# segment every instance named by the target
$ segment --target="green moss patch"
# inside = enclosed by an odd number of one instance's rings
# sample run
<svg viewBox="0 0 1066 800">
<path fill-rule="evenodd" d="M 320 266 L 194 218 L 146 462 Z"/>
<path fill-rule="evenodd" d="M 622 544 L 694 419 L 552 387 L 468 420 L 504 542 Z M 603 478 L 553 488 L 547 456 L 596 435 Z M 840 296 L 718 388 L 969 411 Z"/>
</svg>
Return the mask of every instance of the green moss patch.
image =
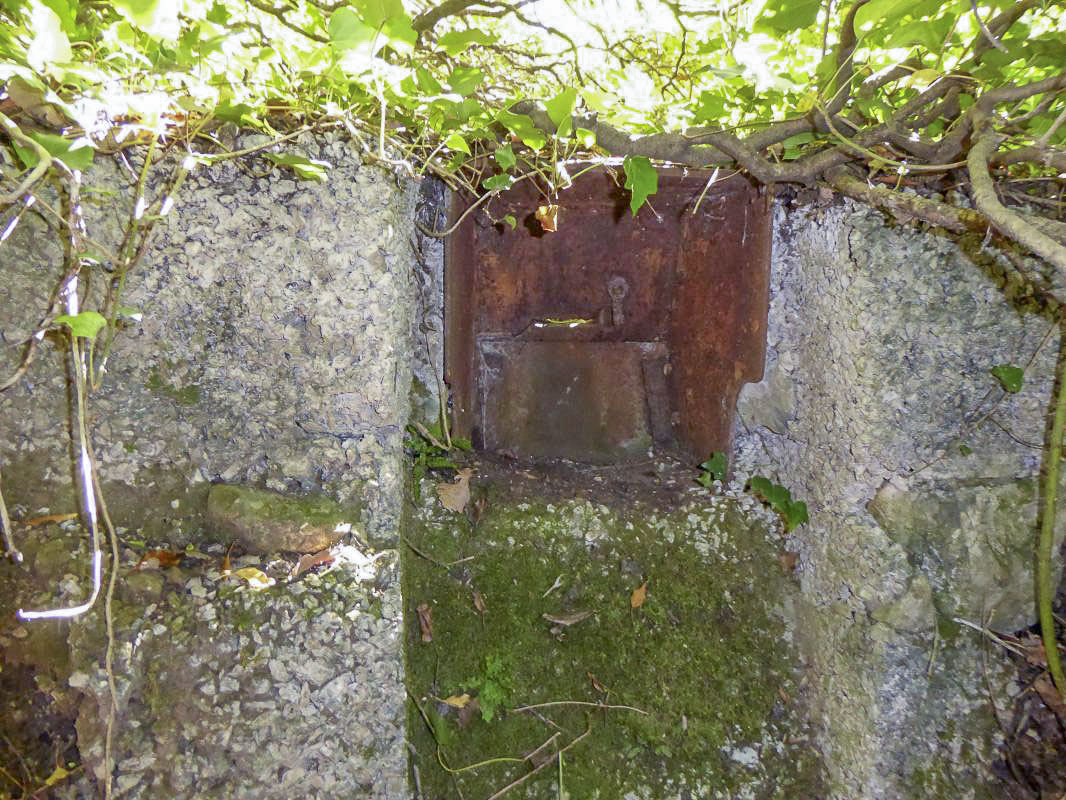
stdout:
<svg viewBox="0 0 1066 800">
<path fill-rule="evenodd" d="M 734 500 L 691 494 L 681 507 L 661 508 L 632 499 L 609 506 L 565 497 L 520 498 L 510 492 L 504 475 L 481 489 L 479 520 L 443 510 L 428 487 L 407 526 L 404 577 L 409 726 L 423 797 L 486 797 L 546 764 L 504 796 L 558 798 L 562 787 L 573 798 L 668 797 L 810 797 L 818 794 L 820 767 L 807 735 L 797 659 L 784 613 L 797 589 L 781 565 L 782 541 L 765 516 L 746 514 Z M 561 767 L 554 753 L 588 733 L 564 752 Z M 644 600 L 633 593 L 646 583 Z"/>
</svg>

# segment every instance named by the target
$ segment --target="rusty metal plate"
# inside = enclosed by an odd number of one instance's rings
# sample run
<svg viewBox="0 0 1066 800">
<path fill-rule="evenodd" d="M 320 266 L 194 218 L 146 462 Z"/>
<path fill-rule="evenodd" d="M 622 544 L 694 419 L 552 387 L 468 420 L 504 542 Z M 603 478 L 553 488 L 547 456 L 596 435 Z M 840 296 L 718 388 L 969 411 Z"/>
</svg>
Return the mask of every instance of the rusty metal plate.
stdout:
<svg viewBox="0 0 1066 800">
<path fill-rule="evenodd" d="M 545 198 L 526 182 L 492 200 L 488 209 L 469 216 L 446 246 L 446 378 L 451 389 L 457 431 L 489 449 L 516 449 L 540 457 L 566 457 L 581 461 L 626 458 L 636 449 L 621 446 L 630 439 L 687 455 L 704 455 L 712 450 L 729 450 L 736 398 L 742 383 L 760 379 L 764 360 L 770 248 L 770 196 L 739 176 L 709 184 L 710 174 L 663 171 L 659 191 L 634 219 L 621 183 L 602 170 L 585 175 L 558 196 L 558 231 L 545 233 L 533 215 Z M 528 428 L 522 409 L 551 421 L 561 433 L 542 436 L 539 445 L 511 431 Z M 553 392 L 584 369 L 581 403 L 563 403 Z M 592 418 L 605 412 L 620 415 L 613 428 L 596 428 Z M 508 213 L 520 220 L 516 231 L 493 223 Z M 466 207 L 459 198 L 451 211 L 455 221 Z M 503 360 L 497 369 L 485 359 Z M 654 344 L 654 357 L 644 346 Z"/>
<path fill-rule="evenodd" d="M 479 338 L 481 403 L 483 447 L 535 458 L 565 458 L 591 463 L 608 463 L 646 457 L 653 443 L 653 428 L 646 399 L 644 359 L 662 353 L 661 343 L 529 341 L 498 337 Z"/>
</svg>

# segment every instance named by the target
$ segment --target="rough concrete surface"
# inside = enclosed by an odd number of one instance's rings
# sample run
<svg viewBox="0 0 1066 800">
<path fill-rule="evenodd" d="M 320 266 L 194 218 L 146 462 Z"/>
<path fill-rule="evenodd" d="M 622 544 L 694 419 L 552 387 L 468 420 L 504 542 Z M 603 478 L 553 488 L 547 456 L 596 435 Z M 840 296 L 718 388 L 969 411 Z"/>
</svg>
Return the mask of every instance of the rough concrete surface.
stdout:
<svg viewBox="0 0 1066 800">
<path fill-rule="evenodd" d="M 378 168 L 361 166 L 349 143 L 309 139 L 297 143 L 297 152 L 333 163 L 327 183 L 296 181 L 274 169 L 260 178 L 252 173 L 261 162 L 225 162 L 191 172 L 172 211 L 159 224 L 147 254 L 129 278 L 123 302 L 145 315 L 117 338 L 102 388 L 91 398 L 96 451 L 104 481 L 130 486 L 156 485 L 156 495 L 208 481 L 259 483 L 279 491 L 325 490 L 342 501 L 366 497 L 369 529 L 378 536 L 394 536 L 402 484 L 401 440 L 408 413 L 414 309 L 412 219 L 416 186 Z M 5 435 L 0 440 L 13 502 L 41 503 L 33 487 L 69 483 L 66 372 L 53 342 L 47 342 L 24 382 L 1 397 Z M 0 292 L 2 306 L 3 366 L 9 370 L 40 317 L 52 284 L 39 279 L 42 270 L 58 276 L 63 266 L 56 239 L 44 233 L 44 220 L 27 214 L 0 253 L 6 278 Z M 132 203 L 134 176 L 113 162 L 102 161 L 85 179 L 84 204 L 90 236 L 114 248 Z M 182 543 L 195 539 L 195 523 L 175 514 L 170 531 L 158 524 L 155 538 Z M 97 273 L 91 283 L 98 299 L 104 277 Z"/>
<path fill-rule="evenodd" d="M 961 627 L 956 618 L 1011 631 L 1034 622 L 1032 570 L 1036 515 L 1034 489 L 1057 342 L 1049 333 L 1050 323 L 1035 314 L 1013 313 L 993 279 L 955 244 L 934 232 L 894 227 L 878 213 L 848 202 L 778 209 L 765 380 L 744 389 L 738 406 L 737 475 L 768 474 L 810 506 L 811 521 L 793 535 L 807 607 L 807 633 L 824 725 L 821 741 L 836 798 L 997 797 L 1000 789 L 988 769 L 998 732 L 988 694 L 1007 704 L 1009 670 L 1000 658 L 982 659 L 980 633 Z M 1023 390 L 1005 395 L 989 371 L 996 364 L 1027 366 Z"/>
<path fill-rule="evenodd" d="M 327 137 L 296 140 L 291 151 L 332 164 L 327 183 L 298 181 L 258 157 L 197 168 L 189 176 L 172 211 L 160 221 L 142 261 L 128 278 L 123 304 L 144 313 L 117 338 L 102 387 L 90 396 L 90 427 L 109 508 L 123 539 L 153 548 L 207 547 L 214 538 L 203 519 L 208 486 L 221 480 L 298 496 L 317 491 L 365 512 L 351 541 L 363 548 L 367 537 L 386 549 L 396 541 L 403 490 L 402 435 L 409 414 L 415 293 L 412 224 L 417 185 L 377 167 L 362 165 L 353 145 Z M 213 575 L 193 576 L 122 570 L 116 624 L 120 717 L 115 743 L 117 796 L 130 797 L 400 797 L 406 792 L 399 592 L 393 571 L 369 579 L 343 560 L 325 583 L 312 576 L 253 594 Z M 72 486 L 72 398 L 63 337 L 48 335 L 24 381 L 0 397 L 0 450 L 4 495 L 15 519 L 77 509 Z M 0 371 L 8 375 L 47 306 L 48 293 L 62 272 L 62 255 L 48 218 L 27 213 L 0 250 Z M 75 623 L 37 667 L 54 657 L 64 665 L 54 685 L 38 684 L 42 704 L 78 718 L 77 743 L 86 766 L 99 768 L 103 748 L 100 715 L 106 707 L 98 602 L 92 617 Z M 98 159 L 81 191 L 89 236 L 115 249 L 133 203 L 135 174 L 121 162 Z M 60 595 L 41 579 L 28 607 L 78 602 L 88 594 L 86 542 L 47 559 L 58 572 Z M 109 275 L 97 269 L 82 283 L 84 308 L 95 309 Z M 17 624 L 5 615 L 3 640 L 13 646 L 50 622 Z M 154 200 L 174 165 L 167 160 L 150 174 L 148 200 Z M 34 582 L 29 563 L 8 577 Z M 138 582 L 151 584 L 142 598 L 128 593 Z M 261 144 L 263 136 L 235 141 L 234 148 Z M 124 155 L 139 170 L 142 151 Z"/>
</svg>

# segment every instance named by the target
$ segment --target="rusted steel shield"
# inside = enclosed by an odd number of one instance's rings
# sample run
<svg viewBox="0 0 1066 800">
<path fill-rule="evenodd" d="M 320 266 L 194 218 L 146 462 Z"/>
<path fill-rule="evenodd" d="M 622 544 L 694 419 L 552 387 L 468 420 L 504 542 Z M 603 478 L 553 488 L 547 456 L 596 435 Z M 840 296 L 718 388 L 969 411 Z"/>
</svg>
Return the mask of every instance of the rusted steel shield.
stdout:
<svg viewBox="0 0 1066 800">
<path fill-rule="evenodd" d="M 665 172 L 658 192 L 634 219 L 628 209 L 628 193 L 604 170 L 585 175 L 557 197 L 554 233 L 545 230 L 536 214 L 545 199 L 529 184 L 520 184 L 461 225 L 448 244 L 446 267 L 446 377 L 452 392 L 456 428 L 484 448 L 540 458 L 560 457 L 597 464 L 645 457 L 651 445 L 686 456 L 703 456 L 714 450 L 729 451 L 737 393 L 744 382 L 761 379 L 765 349 L 770 242 L 770 206 L 768 194 L 738 176 L 711 183 L 709 174 Z M 520 220 L 516 230 L 494 222 L 508 213 Z M 456 199 L 452 214 L 456 219 L 464 206 Z"/>
</svg>

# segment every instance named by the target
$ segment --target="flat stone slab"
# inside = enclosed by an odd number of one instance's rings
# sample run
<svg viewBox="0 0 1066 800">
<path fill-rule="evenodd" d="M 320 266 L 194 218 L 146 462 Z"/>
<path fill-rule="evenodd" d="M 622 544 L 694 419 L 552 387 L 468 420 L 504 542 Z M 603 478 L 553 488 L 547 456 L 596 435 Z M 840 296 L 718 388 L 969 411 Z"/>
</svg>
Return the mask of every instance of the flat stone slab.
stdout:
<svg viewBox="0 0 1066 800">
<path fill-rule="evenodd" d="M 317 552 L 334 544 L 351 531 L 358 514 L 322 495 L 290 496 L 242 486 L 219 484 L 211 487 L 207 503 L 207 522 L 221 538 L 237 541 L 247 552 L 264 554 L 283 551 L 305 553 Z"/>
</svg>

